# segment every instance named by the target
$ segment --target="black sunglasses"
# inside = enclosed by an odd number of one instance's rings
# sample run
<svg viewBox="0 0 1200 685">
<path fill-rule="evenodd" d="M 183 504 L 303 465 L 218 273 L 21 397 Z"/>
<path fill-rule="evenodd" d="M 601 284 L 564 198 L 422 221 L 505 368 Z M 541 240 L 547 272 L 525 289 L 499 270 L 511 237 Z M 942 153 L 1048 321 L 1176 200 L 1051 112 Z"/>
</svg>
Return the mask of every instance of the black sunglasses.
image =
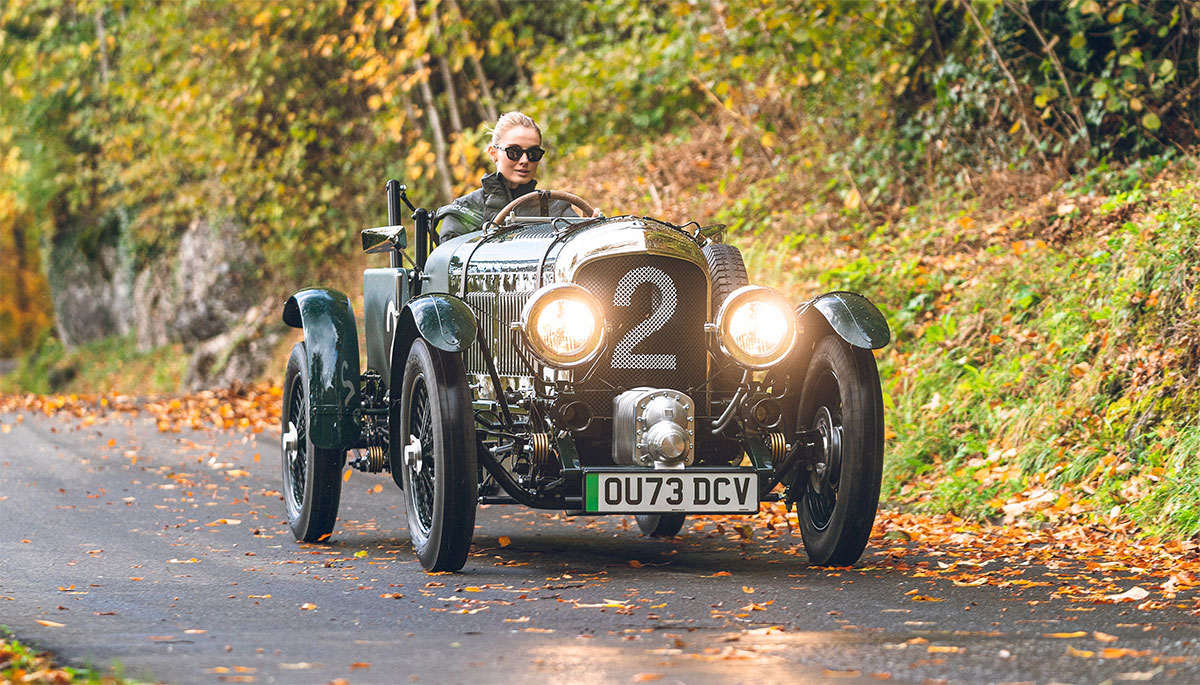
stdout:
<svg viewBox="0 0 1200 685">
<path fill-rule="evenodd" d="M 518 145 L 514 144 L 500 149 L 504 151 L 509 160 L 514 161 L 519 161 L 524 154 L 531 163 L 537 163 L 544 155 L 546 151 L 538 146 L 534 146 L 527 149 L 521 147 Z"/>
</svg>

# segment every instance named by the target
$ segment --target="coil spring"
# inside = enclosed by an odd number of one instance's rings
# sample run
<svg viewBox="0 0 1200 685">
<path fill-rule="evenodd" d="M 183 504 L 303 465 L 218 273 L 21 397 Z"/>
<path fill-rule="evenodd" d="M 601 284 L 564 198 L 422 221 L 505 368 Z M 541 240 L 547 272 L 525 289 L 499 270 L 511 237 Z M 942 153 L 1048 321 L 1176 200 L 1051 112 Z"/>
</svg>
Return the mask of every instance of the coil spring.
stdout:
<svg viewBox="0 0 1200 685">
<path fill-rule="evenodd" d="M 530 454 L 530 459 L 533 464 L 542 465 L 549 463 L 552 457 L 551 448 L 551 435 L 547 433 L 535 433 L 531 435 L 530 444 L 531 449 Z"/>
<path fill-rule="evenodd" d="M 787 452 L 787 440 L 785 434 L 781 433 L 769 433 L 767 436 L 767 442 L 772 462 L 777 463 L 783 459 Z"/>
</svg>

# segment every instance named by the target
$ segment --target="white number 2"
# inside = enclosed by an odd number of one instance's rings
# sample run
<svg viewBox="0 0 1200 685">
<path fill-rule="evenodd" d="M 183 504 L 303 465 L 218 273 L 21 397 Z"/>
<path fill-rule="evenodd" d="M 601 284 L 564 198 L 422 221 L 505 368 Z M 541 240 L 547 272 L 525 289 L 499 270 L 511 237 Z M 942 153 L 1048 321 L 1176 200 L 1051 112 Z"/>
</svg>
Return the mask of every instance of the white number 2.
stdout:
<svg viewBox="0 0 1200 685">
<path fill-rule="evenodd" d="M 651 315 L 631 329 L 614 347 L 611 364 L 612 368 L 637 369 L 676 369 L 676 356 L 672 354 L 639 354 L 633 352 L 634 347 L 664 327 L 672 318 L 677 306 L 677 292 L 673 282 L 667 274 L 656 267 L 645 266 L 631 270 L 620 279 L 614 294 L 614 305 L 620 307 L 630 307 L 632 294 L 643 284 L 650 284 L 656 291 L 657 297 L 651 297 Z"/>
</svg>

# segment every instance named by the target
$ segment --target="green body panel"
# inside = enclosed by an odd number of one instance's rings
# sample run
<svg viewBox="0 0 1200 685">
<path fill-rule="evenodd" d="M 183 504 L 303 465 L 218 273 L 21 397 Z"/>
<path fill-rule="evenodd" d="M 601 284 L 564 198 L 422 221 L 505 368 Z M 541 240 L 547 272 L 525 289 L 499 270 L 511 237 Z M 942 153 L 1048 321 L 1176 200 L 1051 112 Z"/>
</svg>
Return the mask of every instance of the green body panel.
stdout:
<svg viewBox="0 0 1200 685">
<path fill-rule="evenodd" d="M 838 335 L 851 345 L 866 349 L 879 349 L 887 345 L 891 341 L 890 332 L 885 316 L 868 299 L 855 293 L 839 291 L 822 294 L 800 307 L 797 312 L 801 325 L 807 328 L 815 309 Z"/>
<path fill-rule="evenodd" d="M 435 348 L 452 353 L 465 351 L 474 343 L 476 335 L 476 324 L 474 314 L 468 305 L 458 297 L 444 293 L 430 293 L 410 299 L 400 315 L 396 349 L 405 350 L 418 335 Z"/>
<path fill-rule="evenodd" d="M 336 290 L 324 288 L 306 288 L 293 294 L 284 305 L 283 322 L 291 327 L 303 329 L 310 377 L 309 396 L 311 422 L 309 433 L 314 445 L 322 449 L 346 450 L 359 441 L 361 432 L 358 413 L 361 402 L 358 340 L 354 314 L 347 295 Z"/>
<path fill-rule="evenodd" d="M 392 346 L 400 313 L 410 296 L 408 271 L 401 268 L 376 268 L 364 270 L 363 283 L 365 318 L 365 339 L 367 368 L 376 371 L 389 386 L 392 360 Z"/>
</svg>

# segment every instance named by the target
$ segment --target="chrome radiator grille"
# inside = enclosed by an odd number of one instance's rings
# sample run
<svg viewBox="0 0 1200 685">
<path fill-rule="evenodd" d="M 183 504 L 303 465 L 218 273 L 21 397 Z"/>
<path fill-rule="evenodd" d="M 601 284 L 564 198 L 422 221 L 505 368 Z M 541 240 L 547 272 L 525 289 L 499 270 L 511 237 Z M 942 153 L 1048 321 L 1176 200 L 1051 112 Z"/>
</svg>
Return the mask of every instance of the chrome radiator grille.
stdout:
<svg viewBox="0 0 1200 685">
<path fill-rule="evenodd" d="M 466 299 L 467 303 L 476 313 L 482 332 L 492 349 L 498 373 L 505 376 L 520 375 L 528 375 L 530 371 L 521 363 L 512 343 L 512 334 L 508 327 L 511 322 L 519 321 L 522 309 L 532 293 L 524 292 L 500 292 L 468 292 Z M 472 373 L 487 374 L 487 366 L 479 345 L 472 345 L 467 356 L 467 372 Z"/>
</svg>

